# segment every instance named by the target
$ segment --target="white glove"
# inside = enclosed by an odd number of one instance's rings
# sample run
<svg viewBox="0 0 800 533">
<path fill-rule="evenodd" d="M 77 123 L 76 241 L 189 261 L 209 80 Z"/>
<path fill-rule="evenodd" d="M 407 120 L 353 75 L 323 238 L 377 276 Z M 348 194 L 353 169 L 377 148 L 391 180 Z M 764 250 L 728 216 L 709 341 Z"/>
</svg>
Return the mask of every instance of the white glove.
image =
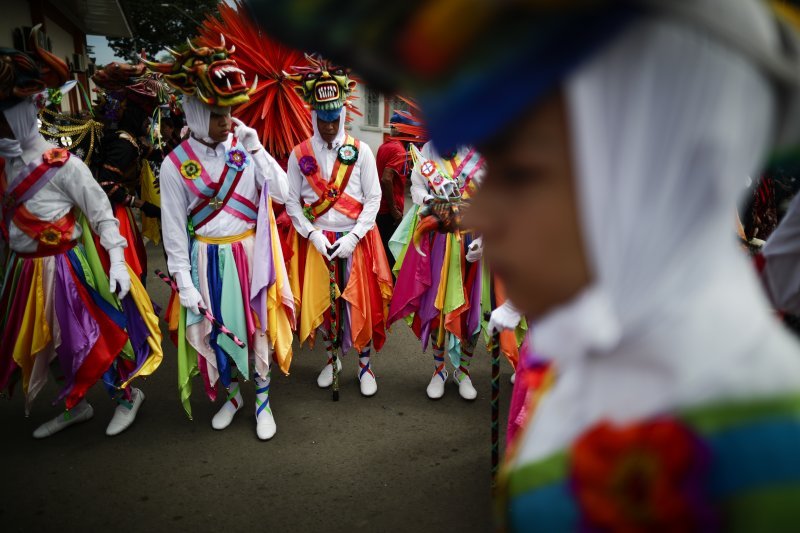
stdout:
<svg viewBox="0 0 800 533">
<path fill-rule="evenodd" d="M 506 330 L 515 330 L 521 321 L 522 316 L 521 312 L 517 309 L 510 300 L 508 300 L 492 312 L 488 326 L 489 335 L 492 335 L 495 331 L 500 332 Z"/>
<path fill-rule="evenodd" d="M 351 232 L 339 239 L 334 243 L 333 248 L 336 248 L 329 258 L 333 259 L 337 258 L 344 259 L 351 257 L 359 241 L 359 237 L 355 233 Z"/>
<path fill-rule="evenodd" d="M 423 205 L 427 205 L 428 204 L 436 198 L 433 196 L 434 195 L 428 194 L 424 196 L 423 201 Z"/>
<path fill-rule="evenodd" d="M 120 247 L 116 247 L 108 251 L 110 261 L 109 276 L 110 292 L 115 293 L 119 290 L 118 297 L 121 301 L 129 292 L 131 287 L 131 279 L 125 262 L 124 253 L 124 248 Z"/>
<path fill-rule="evenodd" d="M 234 135 L 238 138 L 243 147 L 249 152 L 253 153 L 261 150 L 263 147 L 257 133 L 254 129 L 247 126 L 237 118 L 232 117 L 232 121 L 236 124 L 234 131 Z"/>
<path fill-rule="evenodd" d="M 330 260 L 331 258 L 329 255 L 328 250 L 330 243 L 327 237 L 319 230 L 313 230 L 308 236 L 309 241 L 325 259 Z"/>
<path fill-rule="evenodd" d="M 187 272 L 177 272 L 175 276 L 178 287 L 180 304 L 185 308 L 195 314 L 200 315 L 199 306 L 207 307 L 204 302 L 200 293 L 192 282 L 191 275 Z"/>
<path fill-rule="evenodd" d="M 483 252 L 482 237 L 478 237 L 472 241 L 468 248 L 466 259 L 469 263 L 473 263 L 478 261 L 481 259 Z"/>
</svg>

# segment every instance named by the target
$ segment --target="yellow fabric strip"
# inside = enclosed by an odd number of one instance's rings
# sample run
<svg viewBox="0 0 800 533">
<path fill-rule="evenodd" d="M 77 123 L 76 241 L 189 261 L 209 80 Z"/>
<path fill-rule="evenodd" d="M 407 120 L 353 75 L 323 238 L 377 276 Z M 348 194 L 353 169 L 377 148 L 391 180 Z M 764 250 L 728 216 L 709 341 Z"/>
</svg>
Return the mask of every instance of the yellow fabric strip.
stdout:
<svg viewBox="0 0 800 533">
<path fill-rule="evenodd" d="M 334 186 L 342 193 L 346 192 L 340 189 L 345 176 L 347 173 L 350 166 L 342 163 L 337 160 L 336 171 L 337 171 L 335 176 L 331 176 Z M 324 200 L 314 208 L 315 217 L 319 213 L 323 212 L 335 201 L 327 199 L 324 195 L 326 191 L 322 191 L 323 196 L 320 197 Z M 355 140 L 352 136 L 348 135 L 345 140 L 345 145 L 348 144 L 355 145 Z"/>
<path fill-rule="evenodd" d="M 323 322 L 325 312 L 330 306 L 330 274 L 326 262 L 314 246 L 308 245 L 302 293 L 302 305 L 300 331 L 300 341 L 302 345 Z M 337 299 L 340 295 L 337 289 Z"/>
<path fill-rule="evenodd" d="M 200 242 L 213 245 L 219 245 L 232 244 L 243 240 L 256 234 L 255 227 L 240 234 L 226 237 L 207 237 L 199 235 L 195 235 L 195 239 Z"/>
<path fill-rule="evenodd" d="M 151 375 L 160 365 L 163 359 L 162 342 L 162 336 L 159 324 L 159 318 L 155 313 L 150 299 L 147 292 L 139 279 L 128 264 L 127 266 L 131 280 L 131 286 L 130 293 L 140 314 L 142 317 L 149 332 L 148 341 L 151 350 L 150 355 L 140 369 L 124 383 L 121 386 L 121 390 L 125 388 L 137 377 Z"/>
<path fill-rule="evenodd" d="M 30 378 L 36 353 L 44 348 L 50 340 L 50 330 L 46 323 L 44 303 L 44 291 L 42 282 L 43 270 L 41 257 L 34 260 L 34 269 L 31 286 L 29 290 L 27 302 L 20 328 L 20 332 L 12 352 L 14 360 L 21 369 L 23 380 L 23 391 L 27 395 Z"/>
<path fill-rule="evenodd" d="M 271 197 L 268 201 L 269 209 L 269 217 L 271 241 L 272 245 L 273 262 L 276 273 L 276 281 L 267 291 L 268 325 L 267 331 L 269 339 L 274 351 L 275 356 L 282 371 L 288 375 L 292 359 L 292 342 L 293 338 L 292 327 L 292 319 L 288 316 L 287 309 L 281 297 L 288 282 L 284 263 L 275 219 Z"/>
</svg>

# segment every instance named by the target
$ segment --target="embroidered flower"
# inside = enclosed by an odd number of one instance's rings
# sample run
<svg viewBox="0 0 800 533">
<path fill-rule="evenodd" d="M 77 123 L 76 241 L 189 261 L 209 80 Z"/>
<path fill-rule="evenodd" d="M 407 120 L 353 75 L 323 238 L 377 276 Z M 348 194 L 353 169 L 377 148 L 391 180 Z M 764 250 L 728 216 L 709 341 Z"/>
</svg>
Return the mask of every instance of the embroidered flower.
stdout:
<svg viewBox="0 0 800 533">
<path fill-rule="evenodd" d="M 310 222 L 314 222 L 316 218 L 310 205 L 306 205 L 303 209 L 303 212 L 305 216 Z"/>
<path fill-rule="evenodd" d="M 329 185 L 329 186 L 324 193 L 327 200 L 332 201 L 336 200 L 340 194 L 339 188 L 334 185 Z"/>
<path fill-rule="evenodd" d="M 311 156 L 307 155 L 300 158 L 298 162 L 302 173 L 306 176 L 309 176 L 317 172 L 318 166 L 315 158 Z"/>
<path fill-rule="evenodd" d="M 197 178 L 201 176 L 202 171 L 202 167 L 199 162 L 195 160 L 190 159 L 185 161 L 181 164 L 180 171 L 181 174 L 184 178 L 192 180 Z"/>
<path fill-rule="evenodd" d="M 70 156 L 69 151 L 64 148 L 52 148 L 45 152 L 42 157 L 44 162 L 49 165 L 58 167 L 63 166 Z"/>
<path fill-rule="evenodd" d="M 58 245 L 61 241 L 61 233 L 56 229 L 52 227 L 48 227 L 39 234 L 39 241 L 43 244 L 49 246 L 54 246 Z"/>
<path fill-rule="evenodd" d="M 707 482 L 709 473 L 710 451 L 704 442 L 692 431 L 677 420 L 664 418 L 627 426 L 619 427 L 606 423 L 601 423 L 582 435 L 574 445 L 572 452 L 572 486 L 587 529 L 623 531 L 672 530 L 707 530 L 715 524 L 709 501 Z"/>
<path fill-rule="evenodd" d="M 338 160 L 342 163 L 348 165 L 352 165 L 357 161 L 358 157 L 358 150 L 355 145 L 350 144 L 346 144 L 341 147 L 338 151 Z"/>
<path fill-rule="evenodd" d="M 226 159 L 226 164 L 231 168 L 238 172 L 242 171 L 249 165 L 250 159 L 242 149 L 234 148 L 227 152 Z"/>
</svg>

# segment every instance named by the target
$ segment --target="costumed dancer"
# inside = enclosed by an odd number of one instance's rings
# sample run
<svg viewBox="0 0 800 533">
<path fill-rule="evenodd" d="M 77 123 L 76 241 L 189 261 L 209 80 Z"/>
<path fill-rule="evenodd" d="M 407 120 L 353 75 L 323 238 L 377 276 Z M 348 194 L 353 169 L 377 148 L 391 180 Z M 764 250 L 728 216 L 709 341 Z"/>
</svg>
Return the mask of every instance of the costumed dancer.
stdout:
<svg viewBox="0 0 800 533">
<path fill-rule="evenodd" d="M 288 0 L 251 4 L 266 30 L 293 43 L 327 51 L 346 41 L 361 45 L 359 73 L 379 84 L 402 65 L 405 80 L 424 93 L 427 124 L 437 145 L 481 144 L 489 171 L 463 222 L 483 234 L 486 257 L 504 279 L 512 301 L 536 322 L 531 337 L 536 351 L 552 361 L 555 378 L 549 390 L 533 396 L 526 425 L 507 456 L 497 489 L 498 529 L 525 531 L 628 531 L 795 530 L 800 517 L 797 496 L 800 491 L 800 346 L 774 316 L 749 262 L 729 233 L 742 177 L 756 173 L 771 147 L 798 143 L 800 104 L 798 13 L 785 2 L 698 0 L 543 4 L 523 10 L 505 3 L 446 3 L 450 9 L 479 6 L 469 29 L 454 34 L 450 17 L 388 12 L 378 0 L 359 7 L 384 19 L 367 18 L 370 28 L 392 28 L 417 55 L 395 42 L 363 41 L 368 28 L 346 17 L 322 34 L 287 8 Z M 487 97 L 502 98 L 502 105 L 484 106 Z M 514 83 L 508 84 L 509 65 L 516 65 Z"/>
<path fill-rule="evenodd" d="M 301 343 L 308 340 L 313 343 L 317 332 L 321 333 L 329 358 L 316 381 L 321 388 L 332 386 L 334 378 L 333 360 L 337 362 L 337 375 L 342 363 L 334 354 L 340 345 L 343 355 L 354 347 L 359 355 L 358 377 L 362 396 L 373 396 L 378 390 L 371 364 L 371 345 L 377 352 L 383 346 L 386 336 L 386 315 L 392 291 L 392 278 L 375 220 L 381 198 L 381 188 L 374 157 L 369 147 L 345 132 L 347 98 L 356 85 L 345 69 L 318 57 L 309 57 L 310 66 L 296 67 L 288 77 L 298 83 L 298 90 L 311 107 L 314 135 L 294 148 L 288 163 L 289 192 L 286 208 L 297 232 L 290 271 L 294 296 L 300 296 L 299 338 Z"/>
<path fill-rule="evenodd" d="M 270 197 L 283 202 L 287 189 L 285 174 L 261 144 L 255 131 L 236 120 L 235 132 L 231 134 L 231 107 L 248 101 L 249 89 L 223 38 L 216 47 L 196 47 L 191 43 L 173 52 L 175 63 L 146 63 L 150 69 L 163 74 L 165 81 L 184 94 L 183 108 L 191 134 L 164 161 L 161 168 L 162 225 L 169 270 L 175 280 L 178 292 L 171 300 L 168 313 L 171 331 L 177 334 L 180 396 L 186 411 L 190 417 L 191 377 L 201 373 L 208 397 L 214 402 L 219 385 L 227 391 L 224 403 L 212 420 L 212 428 L 220 430 L 227 428 L 243 405 L 239 379 L 254 379 L 256 391 L 255 413 L 257 434 L 262 441 L 273 437 L 276 430 L 269 393 L 271 377 L 270 360 L 272 355 L 286 374 L 290 365 L 294 304 L 275 227 Z M 206 308 L 245 344 L 240 347 L 200 314 L 200 307 Z M 249 358 L 254 360 L 252 373 Z"/>
<path fill-rule="evenodd" d="M 133 208 L 139 208 L 143 216 L 154 219 L 160 218 L 160 207 L 154 203 L 137 197 L 141 192 L 143 181 L 152 183 L 154 179 L 148 160 L 162 161 L 163 153 L 151 144 L 147 138 L 151 126 L 150 118 L 161 103 L 165 104 L 166 92 L 156 78 L 146 78 L 144 64 L 131 65 L 113 62 L 96 73 L 92 79 L 101 90 L 101 101 L 99 107 L 109 123 L 102 141 L 101 159 L 97 161 L 95 173 L 98 181 L 108 195 L 120 224 L 120 231 L 130 245 L 126 249 L 126 260 L 142 280 L 146 279 L 147 267 L 147 255 L 142 234 L 134 217 Z"/>
<path fill-rule="evenodd" d="M 93 410 L 83 396 L 100 378 L 118 405 L 105 433 L 111 437 L 131 426 L 144 399 L 143 392 L 129 385 L 134 378 L 151 374 L 162 360 L 159 320 L 145 291 L 124 258 L 125 243 L 106 196 L 84 163 L 63 148 L 55 148 L 37 132 L 37 109 L 31 98 L 42 89 L 63 83 L 68 75 L 67 65 L 35 44 L 35 58 L 13 49 L 0 49 L 3 86 L 0 99 L 2 133 L 0 137 L 2 208 L 2 239 L 10 244 L 10 253 L 3 278 L 0 299 L 2 333 L 0 359 L 0 390 L 11 390 L 20 378 L 26 398 L 26 413 L 46 382 L 49 367 L 62 387 L 55 402 L 64 401 L 67 411 L 37 428 L 33 436 L 42 439 L 93 416 Z M 97 233 L 103 251 L 111 259 L 107 265 L 102 264 L 89 229 Z"/>
<path fill-rule="evenodd" d="M 394 269 L 398 276 L 390 309 L 389 325 L 405 317 L 426 350 L 430 339 L 434 362 L 434 371 L 426 391 L 429 398 L 438 399 L 444 395 L 448 374 L 446 358 L 454 365 L 453 380 L 458 386 L 460 396 L 466 400 L 474 400 L 477 396 L 469 371 L 475 348 L 483 330 L 487 346 L 491 335 L 486 329 L 484 314 L 503 304 L 505 299 L 502 285 L 482 261 L 482 239 L 471 232 L 456 230 L 428 234 L 438 222 L 436 216 L 430 216 L 433 211 L 449 205 L 469 201 L 485 175 L 484 158 L 472 147 L 462 147 L 444 156 L 439 154 L 431 142 L 426 142 L 420 151 L 412 143 L 410 150 L 414 164 L 411 176 L 411 196 L 415 206 L 406 215 L 390 241 L 390 247 L 397 260 Z M 524 337 L 526 326 L 520 315 L 512 331 L 503 330 L 500 334 L 502 350 L 514 367 L 518 358 L 518 347 Z M 395 128 L 403 132 L 406 125 L 396 123 Z M 419 127 L 413 127 L 415 133 L 419 133 Z"/>
<path fill-rule="evenodd" d="M 199 43 L 210 46 L 218 42 L 219 35 L 224 34 L 227 43 L 237 47 L 236 58 L 238 67 L 244 72 L 246 79 L 253 79 L 255 88 L 250 95 L 250 100 L 236 107 L 232 114 L 257 132 L 262 143 L 282 168 L 286 170 L 289 157 L 295 147 L 313 134 L 310 112 L 304 100 L 297 92 L 292 83 L 285 83 L 284 72 L 295 66 L 304 66 L 308 64 L 303 52 L 294 50 L 275 40 L 255 24 L 241 2 L 237 0 L 218 4 L 218 16 L 207 16 L 199 28 Z M 272 202 L 285 261 L 288 266 L 293 254 L 292 244 L 294 237 L 293 225 L 281 202 Z M 299 299 L 295 305 L 299 309 Z"/>
</svg>

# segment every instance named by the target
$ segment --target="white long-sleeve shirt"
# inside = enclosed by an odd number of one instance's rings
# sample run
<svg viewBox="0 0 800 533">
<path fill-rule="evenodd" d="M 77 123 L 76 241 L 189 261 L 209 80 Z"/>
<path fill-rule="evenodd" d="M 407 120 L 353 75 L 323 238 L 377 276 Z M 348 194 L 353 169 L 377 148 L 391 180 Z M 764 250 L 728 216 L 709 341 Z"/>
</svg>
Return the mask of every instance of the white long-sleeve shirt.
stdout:
<svg viewBox="0 0 800 533">
<path fill-rule="evenodd" d="M 162 162 L 160 178 L 161 184 L 162 229 L 164 246 L 168 259 L 168 268 L 171 274 L 189 273 L 191 269 L 189 238 L 187 231 L 188 213 L 202 201 L 189 190 L 179 169 L 169 157 Z M 286 174 L 266 150 L 261 150 L 255 154 L 248 154 L 252 159 L 251 164 L 247 166 L 234 191 L 258 206 L 262 185 L 267 181 L 271 197 L 277 202 L 286 203 L 287 189 Z M 219 180 L 226 165 L 226 155 L 231 145 L 233 137 L 231 133 L 225 142 L 219 144 L 213 149 L 190 137 L 189 142 L 204 169 L 215 183 Z M 231 236 L 243 233 L 254 227 L 256 223 L 249 223 L 235 216 L 223 211 L 207 224 L 195 230 L 197 235 L 214 238 Z"/>
<path fill-rule="evenodd" d="M 428 182 L 428 179 L 421 175 L 416 168 L 412 171 L 411 178 L 411 193 L 412 201 L 419 206 L 423 205 L 424 201 L 426 197 L 433 194 Z M 422 156 L 434 162 L 440 170 L 444 171 L 447 167 L 444 160 L 436 150 L 431 141 L 428 141 L 421 150 Z M 485 173 L 485 168 L 480 168 L 472 178 L 476 185 L 480 184 Z M 471 151 L 471 147 L 460 147 L 457 153 L 458 158 L 462 161 Z M 459 187 L 463 186 L 463 183 L 459 183 Z"/>
<path fill-rule="evenodd" d="M 85 214 L 94 232 L 100 237 L 101 245 L 107 250 L 126 247 L 128 242 L 119 234 L 119 223 L 115 217 L 106 194 L 94 178 L 86 165 L 77 157 L 72 156 L 55 174 L 49 182 L 24 204 L 31 214 L 44 221 L 52 222 L 64 217 L 75 205 Z M 29 164 L 54 146 L 38 135 L 23 150 L 23 154 L 19 157 L 12 158 L 6 162 L 6 178 L 9 185 L 17 180 L 19 173 Z M 24 253 L 31 253 L 37 250 L 38 242 L 20 230 L 12 221 L 9 228 L 9 245 L 12 250 Z M 82 234 L 81 226 L 76 224 L 73 234 L 73 240 L 79 239 Z"/>
<path fill-rule="evenodd" d="M 319 197 L 301 171 L 295 153 L 291 154 L 288 163 L 287 177 L 289 184 L 289 192 L 286 202 L 286 209 L 293 222 L 295 228 L 301 236 L 305 237 L 316 229 L 337 232 L 354 232 L 361 240 L 374 225 L 380 205 L 382 194 L 375 158 L 369 146 L 362 142 L 359 148 L 358 158 L 344 192 L 362 204 L 363 210 L 356 221 L 332 208 L 315 220 L 313 224 L 304 216 L 303 205 L 314 203 Z M 312 147 L 322 176 L 329 179 L 337 158 L 339 148 L 343 145 L 346 135 L 339 135 L 329 150 L 327 144 L 318 136 L 312 137 Z"/>
</svg>

